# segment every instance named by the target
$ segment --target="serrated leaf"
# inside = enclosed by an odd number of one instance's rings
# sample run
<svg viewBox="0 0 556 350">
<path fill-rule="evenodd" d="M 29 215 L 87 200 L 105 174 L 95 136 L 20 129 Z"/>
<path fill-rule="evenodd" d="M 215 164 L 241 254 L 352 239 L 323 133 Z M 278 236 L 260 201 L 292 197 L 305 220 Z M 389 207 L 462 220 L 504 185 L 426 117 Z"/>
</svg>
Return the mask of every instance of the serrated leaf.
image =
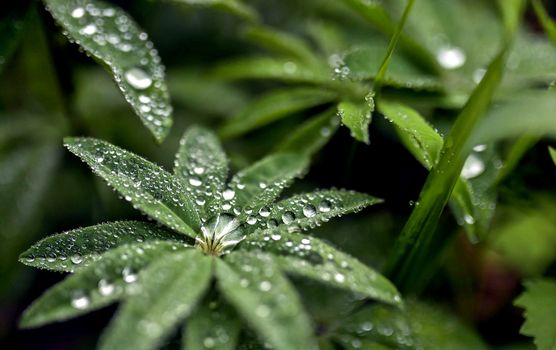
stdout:
<svg viewBox="0 0 556 350">
<path fill-rule="evenodd" d="M 525 322 L 520 331 L 523 334 L 533 337 L 538 350 L 553 350 L 556 346 L 556 281 L 546 278 L 544 279 L 532 280 L 525 282 L 526 291 L 519 296 L 515 301 L 515 305 L 519 306 L 525 309 Z"/>
<path fill-rule="evenodd" d="M 316 238 L 297 233 L 290 233 L 287 228 L 277 228 L 266 230 L 256 235 L 250 236 L 241 245 L 242 250 L 263 252 L 272 254 L 272 259 L 286 272 L 315 280 L 322 283 L 363 295 L 370 298 L 394 305 L 402 305 L 402 300 L 394 285 L 381 275 L 352 257 L 336 249 Z"/>
<path fill-rule="evenodd" d="M 328 84 L 331 80 L 329 75 L 316 70 L 311 67 L 296 61 L 280 58 L 254 57 L 246 57 L 242 58 L 238 58 L 224 62 L 219 64 L 212 70 L 211 75 L 218 78 L 230 80 L 247 79 L 273 79 L 293 83 L 305 83 L 318 85 L 323 84 Z"/>
<path fill-rule="evenodd" d="M 305 154 L 311 156 L 316 153 L 331 139 L 338 128 L 340 123 L 334 110 L 328 110 L 310 119 L 302 124 L 290 134 L 275 148 L 275 152 L 291 152 Z"/>
<path fill-rule="evenodd" d="M 255 9 L 247 5 L 239 0 L 166 0 L 171 2 L 179 3 L 192 6 L 211 7 L 223 10 L 232 14 L 249 21 L 256 22 L 259 20 L 259 16 Z"/>
<path fill-rule="evenodd" d="M 277 198 L 283 189 L 289 185 L 295 177 L 299 177 L 304 174 L 309 164 L 309 159 L 305 156 L 292 153 L 276 153 L 266 157 L 247 168 L 237 173 L 230 182 L 230 187 L 235 190 L 234 197 L 234 205 L 239 208 L 243 208 L 243 215 L 254 215 L 264 206 L 269 204 Z"/>
<path fill-rule="evenodd" d="M 278 31 L 277 29 L 261 26 L 251 26 L 243 29 L 243 36 L 249 40 L 278 54 L 293 58 L 293 59 L 304 63 L 316 69 L 327 69 L 326 65 L 323 65 L 322 60 L 314 54 L 312 49 L 300 38 L 287 32 Z"/>
<path fill-rule="evenodd" d="M 66 147 L 90 166 L 94 173 L 103 178 L 111 186 L 119 192 L 138 209 L 142 211 L 172 229 L 188 235 L 194 238 L 200 226 L 200 219 L 183 186 L 170 174 L 158 166 L 132 153 L 122 149 L 107 142 L 90 138 L 65 138 Z"/>
<path fill-rule="evenodd" d="M 343 101 L 338 104 L 338 115 L 340 116 L 342 123 L 350 129 L 352 137 L 359 141 L 369 144 L 369 134 L 368 129 L 371 122 L 371 116 L 374 109 L 374 100 L 372 95 L 369 95 L 364 102 L 356 103 L 349 101 Z"/>
<path fill-rule="evenodd" d="M 319 88 L 292 88 L 281 90 L 272 91 L 260 97 L 250 104 L 224 124 L 221 128 L 219 132 L 221 136 L 226 138 L 239 136 L 245 133 L 273 122 L 280 119 L 301 111 L 330 102 L 336 98 L 336 94 L 330 91 Z"/>
<path fill-rule="evenodd" d="M 186 350 L 203 350 L 207 349 L 232 350 L 236 349 L 241 329 L 241 325 L 236 315 L 229 305 L 225 304 L 219 300 L 214 301 L 208 301 L 201 305 L 188 320 L 184 330 L 184 336 L 182 342 L 182 348 Z"/>
<path fill-rule="evenodd" d="M 549 149 L 549 153 L 554 163 L 556 164 L 556 150 L 554 148 L 550 147 L 547 149 Z"/>
<path fill-rule="evenodd" d="M 74 41 L 90 55 L 99 60 L 110 69 L 118 86 L 126 99 L 147 128 L 152 132 L 156 139 L 160 142 L 165 138 L 172 124 L 171 114 L 172 110 L 164 79 L 164 68 L 160 63 L 160 58 L 152 43 L 147 39 L 148 35 L 140 29 L 130 16 L 121 9 L 106 2 L 95 0 L 44 0 L 47 8 L 59 24 L 64 28 L 64 32 L 70 40 Z"/>
<path fill-rule="evenodd" d="M 276 350 L 307 349 L 318 349 L 313 337 L 310 322 L 293 287 L 269 257 L 262 254 L 255 254 L 244 252 L 235 252 L 226 256 L 224 260 L 217 260 L 216 269 L 217 283 L 223 296 L 238 312 L 259 335 L 263 341 L 270 343 Z"/>
<path fill-rule="evenodd" d="M 156 348 L 164 338 L 175 328 L 178 323 L 189 315 L 210 284 L 213 259 L 204 255 L 199 250 L 187 250 L 166 256 L 153 263 L 150 267 L 140 273 L 137 292 L 127 298 L 124 304 L 118 311 L 107 331 L 102 337 L 100 343 L 99 349 L 131 349 L 135 350 Z"/>
<path fill-rule="evenodd" d="M 137 273 L 154 260 L 181 247 L 180 243 L 162 242 L 158 241 L 123 245 L 113 250 L 104 253 L 97 262 L 78 271 L 47 291 L 24 312 L 20 323 L 22 327 L 37 327 L 55 321 L 62 321 L 92 311 L 110 304 L 130 293 L 136 288 Z"/>
<path fill-rule="evenodd" d="M 352 191 L 342 190 L 323 190 L 308 193 L 295 195 L 291 197 L 269 206 L 261 209 L 258 214 L 259 219 L 257 224 L 253 225 L 251 230 L 262 228 L 283 227 L 294 228 L 304 230 L 316 227 L 328 221 L 332 218 L 359 211 L 368 206 L 383 202 L 379 199 L 365 194 Z"/>
<path fill-rule="evenodd" d="M 155 224 L 135 221 L 123 221 L 96 225 L 73 230 L 47 237 L 37 243 L 20 255 L 19 261 L 29 266 L 56 271 L 71 272 L 93 264 L 101 258 L 104 253 L 121 245 L 160 240 L 170 240 L 176 243 L 185 244 L 182 236 Z"/>
<path fill-rule="evenodd" d="M 220 143 L 215 134 L 207 129 L 196 126 L 191 126 L 184 134 L 180 142 L 180 147 L 176 156 L 174 172 L 177 177 L 182 181 L 183 186 L 193 199 L 200 216 L 209 217 L 216 214 L 220 209 L 223 199 L 223 193 L 228 174 L 228 161 Z"/>
</svg>

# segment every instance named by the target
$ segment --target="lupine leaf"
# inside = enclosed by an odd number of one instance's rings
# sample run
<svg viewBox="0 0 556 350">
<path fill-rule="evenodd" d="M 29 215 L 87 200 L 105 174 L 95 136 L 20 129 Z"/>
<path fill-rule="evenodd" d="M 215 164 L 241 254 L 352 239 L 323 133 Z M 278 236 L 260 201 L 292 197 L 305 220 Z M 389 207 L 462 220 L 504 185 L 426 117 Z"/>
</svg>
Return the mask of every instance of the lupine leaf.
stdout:
<svg viewBox="0 0 556 350">
<path fill-rule="evenodd" d="M 121 245 L 159 240 L 171 240 L 184 245 L 183 236 L 172 232 L 162 227 L 152 223 L 133 221 L 122 221 L 91 226 L 73 230 L 47 237 L 37 243 L 20 255 L 19 261 L 26 265 L 55 271 L 72 272 L 76 269 L 91 265 L 100 259 L 104 253 Z"/>
<path fill-rule="evenodd" d="M 242 252 L 235 252 L 226 256 L 225 260 L 217 260 L 216 269 L 217 283 L 222 294 L 237 311 L 260 336 L 264 341 L 270 343 L 276 350 L 305 349 L 317 349 L 316 343 L 312 336 L 310 321 L 304 311 L 295 290 L 271 259 L 267 255 Z"/>
<path fill-rule="evenodd" d="M 310 156 L 318 152 L 332 137 L 338 128 L 340 123 L 334 110 L 328 110 L 302 124 L 284 139 L 275 149 L 276 152 L 292 152 L 305 154 Z"/>
<path fill-rule="evenodd" d="M 255 9 L 247 5 L 240 0 L 168 0 L 173 2 L 193 6 L 212 7 L 226 11 L 237 16 L 246 20 L 255 22 L 259 20 L 259 16 Z"/>
<path fill-rule="evenodd" d="M 379 199 L 365 194 L 352 191 L 342 190 L 323 190 L 302 194 L 298 194 L 267 207 L 263 207 L 258 214 L 259 219 L 257 224 L 253 225 L 253 229 L 280 226 L 294 227 L 299 229 L 306 230 L 318 226 L 334 217 L 358 211 L 368 206 L 383 202 Z"/>
<path fill-rule="evenodd" d="M 149 268 L 141 272 L 139 276 L 139 287 L 136 293 L 128 297 L 116 315 L 100 342 L 100 349 L 131 349 L 136 350 L 156 348 L 159 343 L 178 325 L 176 324 L 188 316 L 209 286 L 211 278 L 211 268 L 213 260 L 197 250 L 187 250 L 166 256 L 153 263 Z"/>
<path fill-rule="evenodd" d="M 291 88 L 289 89 L 273 91 L 264 95 L 250 104 L 231 119 L 224 124 L 220 130 L 220 135 L 224 137 L 234 137 L 239 136 L 254 129 L 267 125 L 275 121 L 293 114 L 334 100 L 336 94 L 330 91 L 316 88 Z"/>
<path fill-rule="evenodd" d="M 381 275 L 352 257 L 339 251 L 318 239 L 297 233 L 290 233 L 287 228 L 276 228 L 266 230 L 256 235 L 248 237 L 246 241 L 241 246 L 243 250 L 258 251 L 272 254 L 272 259 L 286 272 L 315 280 L 328 285 L 358 293 L 370 298 L 394 305 L 401 305 L 402 300 L 394 285 Z"/>
<path fill-rule="evenodd" d="M 136 207 L 160 222 L 177 231 L 195 237 L 196 231 L 200 225 L 199 217 L 183 186 L 170 174 L 158 166 L 132 153 L 103 141 L 90 138 L 65 138 L 66 147 L 90 166 L 95 174 L 101 177 Z"/>
<path fill-rule="evenodd" d="M 262 26 L 252 26 L 244 29 L 243 34 L 246 38 L 281 55 L 288 56 L 296 60 L 309 65 L 316 69 L 320 67 L 324 68 L 321 60 L 314 54 L 312 49 L 301 39 L 291 34 L 285 32 L 281 32 L 276 29 L 267 28 Z"/>
<path fill-rule="evenodd" d="M 525 322 L 520 331 L 523 334 L 533 337 L 538 350 L 553 350 L 556 346 L 556 281 L 549 279 L 539 279 L 525 282 L 526 291 L 519 296 L 515 301 L 515 305 L 525 308 Z"/>
<path fill-rule="evenodd" d="M 269 204 L 278 197 L 282 190 L 290 184 L 294 178 L 303 175 L 309 164 L 308 157 L 292 153 L 277 153 L 266 157 L 247 168 L 237 173 L 232 179 L 230 183 L 230 187 L 235 190 L 235 206 L 249 210 L 253 213 L 243 212 L 248 215 L 255 214 L 264 206 Z"/>
<path fill-rule="evenodd" d="M 343 101 L 338 104 L 338 115 L 340 116 L 342 123 L 350 129 L 352 137 L 353 137 L 357 140 L 369 144 L 369 136 L 368 129 L 371 122 L 371 115 L 374 110 L 374 100 L 372 95 L 365 97 L 365 101 L 359 103 L 355 103 L 350 101 Z"/>
<path fill-rule="evenodd" d="M 214 68 L 212 72 L 213 76 L 223 79 L 233 80 L 240 79 L 274 79 L 289 82 L 316 84 L 325 84 L 329 83 L 330 79 L 329 75 L 323 73 L 315 70 L 311 67 L 296 61 L 279 58 L 255 57 L 244 57 L 235 59 L 221 63 Z"/>
<path fill-rule="evenodd" d="M 207 302 L 200 306 L 188 320 L 184 332 L 184 337 L 182 341 L 182 346 L 184 350 L 203 350 L 207 349 L 232 350 L 236 349 L 237 344 L 241 327 L 240 321 L 229 305 L 225 304 L 220 300 Z"/>
<path fill-rule="evenodd" d="M 197 209 L 200 215 L 207 217 L 214 215 L 220 208 L 223 200 L 222 195 L 228 174 L 228 161 L 219 141 L 215 134 L 208 130 L 197 126 L 193 126 L 188 129 L 183 136 L 180 142 L 180 147 L 176 156 L 174 173 L 181 180 L 184 187 L 194 200 Z"/>
<path fill-rule="evenodd" d="M 172 124 L 171 114 L 172 110 L 164 79 L 164 68 L 160 63 L 160 59 L 148 37 L 128 15 L 121 9 L 106 2 L 95 0 L 45 0 L 48 9 L 70 39 L 80 45 L 87 53 L 100 61 L 110 69 L 118 86 L 138 116 L 159 142 L 165 138 Z"/>
<path fill-rule="evenodd" d="M 180 243 L 162 242 L 143 242 L 145 243 L 126 244 L 105 253 L 96 263 L 78 270 L 77 272 L 47 291 L 26 310 L 21 319 L 21 327 L 37 327 L 55 321 L 65 320 L 111 304 L 125 295 L 133 292 L 139 271 L 156 259 L 162 256 L 182 247 Z"/>
</svg>

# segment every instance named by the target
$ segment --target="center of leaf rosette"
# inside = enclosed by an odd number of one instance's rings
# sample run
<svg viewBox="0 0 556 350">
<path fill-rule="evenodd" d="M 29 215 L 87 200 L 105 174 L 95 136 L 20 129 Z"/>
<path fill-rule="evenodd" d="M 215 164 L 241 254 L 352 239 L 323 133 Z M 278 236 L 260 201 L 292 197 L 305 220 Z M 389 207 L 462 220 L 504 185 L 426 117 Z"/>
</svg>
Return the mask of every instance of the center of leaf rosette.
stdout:
<svg viewBox="0 0 556 350">
<path fill-rule="evenodd" d="M 207 255 L 219 256 L 229 252 L 236 245 L 245 238 L 243 226 L 235 216 L 228 214 L 220 214 L 205 222 L 205 223 L 201 228 L 201 234 L 196 237 L 196 246 L 200 248 Z"/>
</svg>

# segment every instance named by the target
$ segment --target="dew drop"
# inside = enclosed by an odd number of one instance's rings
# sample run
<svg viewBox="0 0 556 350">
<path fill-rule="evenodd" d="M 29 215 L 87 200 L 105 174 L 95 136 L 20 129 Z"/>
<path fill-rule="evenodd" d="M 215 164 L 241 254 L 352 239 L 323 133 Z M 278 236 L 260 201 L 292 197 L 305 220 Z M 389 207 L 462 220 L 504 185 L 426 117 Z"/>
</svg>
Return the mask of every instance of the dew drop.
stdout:
<svg viewBox="0 0 556 350">
<path fill-rule="evenodd" d="M 74 293 L 73 298 L 72 296 L 71 304 L 74 308 L 82 310 L 87 308 L 90 304 L 90 300 L 88 296 L 82 291 L 81 291 Z"/>
<path fill-rule="evenodd" d="M 479 153 L 484 151 L 489 147 L 485 144 L 479 144 L 473 147 L 473 151 L 478 152 L 479 152 Z"/>
<path fill-rule="evenodd" d="M 84 16 L 85 12 L 85 10 L 81 7 L 77 7 L 71 12 L 71 16 L 74 18 L 80 18 Z"/>
<path fill-rule="evenodd" d="M 257 220 L 257 218 L 253 217 L 248 217 L 246 221 L 249 225 L 253 225 L 256 224 Z"/>
<path fill-rule="evenodd" d="M 223 191 L 222 195 L 225 201 L 226 200 L 230 200 L 234 198 L 235 196 L 235 191 L 231 189 L 227 189 Z"/>
<path fill-rule="evenodd" d="M 143 90 L 149 88 L 152 84 L 152 80 L 150 76 L 143 70 L 139 68 L 132 68 L 126 71 L 124 76 L 127 81 L 132 87 L 136 89 Z"/>
<path fill-rule="evenodd" d="M 131 268 L 127 267 L 123 269 L 122 274 L 122 275 L 124 282 L 129 283 L 133 283 L 137 281 L 138 277 L 137 273 L 134 272 Z"/>
<path fill-rule="evenodd" d="M 216 345 L 216 341 L 211 337 L 207 337 L 203 340 L 203 344 L 204 348 L 211 349 L 215 347 Z"/>
<path fill-rule="evenodd" d="M 205 168 L 198 166 L 197 166 L 193 168 L 193 172 L 196 174 L 201 175 L 205 172 Z"/>
<path fill-rule="evenodd" d="M 190 184 L 191 185 L 195 187 L 198 187 L 202 185 L 202 182 L 199 178 L 195 177 L 190 177 L 188 181 Z"/>
<path fill-rule="evenodd" d="M 314 206 L 310 204 L 308 205 L 307 205 L 303 208 L 303 212 L 304 216 L 308 218 L 312 217 L 316 215 L 316 210 Z"/>
<path fill-rule="evenodd" d="M 266 218 L 267 217 L 269 217 L 271 213 L 270 209 L 267 207 L 262 207 L 259 211 L 259 215 Z"/>
<path fill-rule="evenodd" d="M 140 95 L 138 99 L 139 99 L 140 102 L 146 104 L 151 102 L 151 98 L 145 95 Z"/>
<path fill-rule="evenodd" d="M 259 289 L 264 292 L 270 291 L 272 287 L 272 284 L 268 281 L 262 281 L 259 285 Z"/>
<path fill-rule="evenodd" d="M 77 265 L 81 263 L 83 260 L 82 256 L 76 254 L 76 255 L 71 256 L 70 258 L 71 262 Z"/>
<path fill-rule="evenodd" d="M 462 178 L 469 179 L 474 178 L 482 174 L 485 170 L 485 166 L 482 160 L 474 154 L 470 154 L 466 160 L 462 169 L 461 174 Z"/>
<path fill-rule="evenodd" d="M 108 281 L 104 279 L 101 279 L 98 284 L 99 293 L 104 296 L 106 296 L 110 295 L 114 292 L 115 288 L 114 284 L 113 284 Z"/>
<path fill-rule="evenodd" d="M 436 56 L 437 60 L 442 67 L 450 70 L 459 68 L 464 65 L 466 60 L 466 56 L 464 52 L 461 48 L 455 47 L 444 47 L 438 51 Z"/>
<path fill-rule="evenodd" d="M 255 312 L 257 315 L 258 316 L 264 318 L 268 317 L 270 314 L 270 309 L 268 306 L 264 305 L 260 305 L 256 307 Z"/>
<path fill-rule="evenodd" d="M 98 29 L 95 24 L 88 24 L 80 30 L 81 33 L 87 35 L 92 35 L 96 33 Z"/>
<path fill-rule="evenodd" d="M 275 241 L 279 241 L 281 239 L 281 235 L 278 233 L 274 233 L 271 235 L 271 239 Z"/>
<path fill-rule="evenodd" d="M 344 275 L 340 273 L 336 273 L 334 276 L 334 280 L 339 283 L 343 283 L 345 281 L 345 277 Z"/>
<path fill-rule="evenodd" d="M 464 219 L 465 223 L 470 224 L 468 225 L 473 225 L 475 223 L 475 219 L 471 215 L 467 214 L 465 216 L 464 214 Z"/>
<path fill-rule="evenodd" d="M 290 211 L 286 211 L 282 216 L 282 220 L 286 225 L 292 223 L 295 219 L 295 215 Z"/>
<path fill-rule="evenodd" d="M 331 205 L 330 201 L 326 200 L 323 200 L 319 205 L 319 211 L 322 212 L 329 212 L 331 209 Z"/>
<path fill-rule="evenodd" d="M 266 183 L 262 182 L 261 183 L 260 181 L 259 186 L 261 189 L 265 189 L 267 187 Z"/>
</svg>

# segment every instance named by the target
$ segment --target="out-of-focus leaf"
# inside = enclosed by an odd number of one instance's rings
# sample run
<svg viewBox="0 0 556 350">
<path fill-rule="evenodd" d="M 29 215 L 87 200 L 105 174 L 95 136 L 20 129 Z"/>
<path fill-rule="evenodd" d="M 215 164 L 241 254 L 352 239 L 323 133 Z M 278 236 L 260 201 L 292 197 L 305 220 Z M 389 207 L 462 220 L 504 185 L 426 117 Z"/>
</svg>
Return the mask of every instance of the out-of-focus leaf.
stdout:
<svg viewBox="0 0 556 350">
<path fill-rule="evenodd" d="M 495 227 L 492 233 L 492 239 L 488 242 L 490 247 L 499 253 L 516 269 L 528 276 L 537 276 L 542 274 L 556 258 L 556 221 L 553 214 L 556 209 L 556 203 L 547 199 L 537 198 L 537 203 L 532 207 L 517 207 L 501 213 L 504 219 Z"/>
<path fill-rule="evenodd" d="M 70 39 L 80 45 L 87 53 L 100 61 L 108 67 L 124 96 L 147 128 L 152 132 L 156 139 L 160 142 L 165 138 L 172 124 L 171 114 L 172 110 L 164 78 L 164 68 L 160 63 L 160 57 L 145 33 L 138 26 L 123 10 L 106 2 L 95 0 L 85 2 L 81 0 L 45 0 L 48 9 L 59 24 L 64 28 L 64 32 Z"/>
<path fill-rule="evenodd" d="M 270 257 L 266 255 L 238 251 L 226 256 L 224 260 L 217 260 L 216 269 L 217 283 L 222 294 L 264 341 L 269 343 L 277 350 L 305 349 L 310 350 L 318 349 L 312 334 L 311 324 L 303 309 L 295 290 Z"/>
<path fill-rule="evenodd" d="M 132 153 L 115 146 L 107 142 L 90 138 L 65 138 L 66 147 L 90 166 L 94 173 L 101 177 L 110 185 L 119 192 L 138 209 L 174 230 L 195 237 L 200 225 L 200 220 L 194 206 L 180 182 L 162 168 Z"/>
<path fill-rule="evenodd" d="M 72 272 L 77 269 L 93 264 L 101 258 L 104 253 L 121 245 L 160 240 L 171 240 L 184 245 L 183 236 L 172 232 L 162 227 L 152 223 L 132 221 L 123 221 L 96 225 L 73 230 L 47 237 L 37 243 L 20 255 L 19 261 L 26 265 L 55 271 Z"/>
<path fill-rule="evenodd" d="M 383 84 L 389 86 L 419 90 L 437 90 L 441 89 L 441 85 L 437 78 L 422 72 L 403 56 L 394 53 L 391 58 L 391 63 L 383 79 Z M 340 70 L 345 66 L 346 77 L 356 80 L 365 80 L 374 79 L 379 70 L 386 51 L 386 46 L 375 45 L 373 46 L 363 46 L 350 50 L 345 56 L 343 60 L 343 64 Z"/>
<path fill-rule="evenodd" d="M 228 161 L 220 143 L 216 135 L 207 129 L 196 126 L 191 126 L 184 134 L 180 142 L 180 147 L 176 156 L 174 173 L 182 182 L 183 186 L 194 201 L 198 211 L 202 217 L 210 217 L 220 211 L 223 200 L 223 193 L 228 174 Z"/>
<path fill-rule="evenodd" d="M 184 350 L 203 350 L 208 349 L 231 350 L 237 349 L 236 348 L 241 328 L 241 324 L 236 315 L 230 307 L 219 300 L 203 303 L 188 320 L 184 332 L 184 337 L 182 341 L 182 346 Z"/>
<path fill-rule="evenodd" d="M 315 238 L 296 233 L 289 233 L 287 228 L 276 228 L 263 231 L 259 234 L 249 237 L 241 246 L 241 250 L 257 251 L 272 254 L 272 259 L 286 272 L 315 280 L 322 283 L 361 294 L 369 298 L 400 306 L 402 302 L 401 297 L 392 283 L 375 271 L 348 255 Z"/>
<path fill-rule="evenodd" d="M 550 147 L 549 148 L 549 152 L 552 159 L 555 164 L 556 164 L 556 150 L 554 148 Z"/>
<path fill-rule="evenodd" d="M 126 244 L 103 254 L 101 259 L 93 265 L 85 267 L 47 291 L 26 310 L 21 319 L 21 327 L 37 327 L 50 322 L 65 320 L 92 311 L 110 304 L 132 291 L 138 278 L 138 272 L 154 260 L 179 248 L 180 243 L 162 242 L 144 242 L 146 243 Z"/>
<path fill-rule="evenodd" d="M 13 2 L 15 3 L 6 4 L 4 10 L 5 12 L 0 17 L 0 73 L 1 73 L 5 65 L 9 60 L 17 47 L 22 36 L 22 32 L 24 27 L 29 8 L 30 2 Z"/>
<path fill-rule="evenodd" d="M 338 128 L 340 123 L 334 110 L 328 110 L 310 119 L 302 124 L 282 141 L 275 149 L 276 152 L 292 152 L 305 154 L 310 156 L 318 152 L 332 137 Z"/>
<path fill-rule="evenodd" d="M 282 190 L 290 184 L 294 178 L 303 175 L 309 165 L 309 161 L 308 157 L 302 155 L 291 153 L 278 153 L 266 157 L 258 162 L 243 170 L 236 174 L 232 179 L 230 183 L 230 187 L 237 190 L 234 194 L 235 205 L 255 214 L 264 206 L 269 204 L 278 197 Z"/>
<path fill-rule="evenodd" d="M 342 190 L 323 190 L 295 195 L 270 206 L 261 208 L 258 214 L 260 218 L 257 224 L 252 225 L 251 230 L 261 228 L 282 226 L 304 230 L 316 227 L 328 221 L 332 218 L 341 216 L 348 213 L 357 212 L 368 206 L 380 203 L 383 201 L 369 195 L 352 191 Z"/>
<path fill-rule="evenodd" d="M 556 43 L 556 23 L 552 20 L 550 16 L 547 12 L 542 3 L 542 1 L 538 0 L 532 0 L 531 2 L 536 15 L 540 22 L 544 30 L 548 37 L 552 40 L 555 45 Z"/>
<path fill-rule="evenodd" d="M 372 94 L 365 97 L 365 101 L 359 103 L 355 103 L 350 101 L 343 101 L 338 104 L 338 114 L 341 119 L 342 123 L 350 129 L 352 137 L 359 141 L 369 144 L 369 136 L 368 129 L 371 122 L 371 117 L 374 110 L 374 99 Z"/>
<path fill-rule="evenodd" d="M 528 150 L 532 147 L 539 141 L 541 137 L 537 135 L 528 135 L 526 134 L 521 136 L 513 143 L 508 151 L 505 156 L 502 167 L 497 177 L 497 183 L 502 182 L 517 166 L 522 158 Z"/>
<path fill-rule="evenodd" d="M 137 292 L 127 297 L 125 302 L 118 311 L 107 331 L 101 339 L 99 349 L 115 349 L 145 350 L 156 348 L 160 343 L 176 326 L 181 321 L 190 314 L 210 284 L 213 259 L 204 255 L 198 250 L 192 249 L 168 255 L 158 260 L 139 274 L 139 278 Z"/>
<path fill-rule="evenodd" d="M 556 281 L 549 279 L 539 279 L 525 282 L 526 291 L 519 296 L 515 301 L 515 305 L 525 308 L 525 322 L 520 331 L 522 334 L 533 337 L 538 350 L 553 350 L 556 346 Z"/>
<path fill-rule="evenodd" d="M 227 138 L 239 136 L 255 129 L 269 124 L 275 121 L 301 111 L 333 101 L 336 97 L 335 93 L 327 90 L 316 88 L 304 88 L 292 88 L 283 90 L 271 91 L 253 102 L 229 120 L 221 127 L 219 132 L 222 137 Z"/>
<path fill-rule="evenodd" d="M 257 22 L 259 19 L 259 15 L 255 9 L 247 5 L 241 0 L 166 0 L 191 6 L 210 7 L 223 10 L 244 19 L 248 21 Z"/>
<path fill-rule="evenodd" d="M 212 70 L 211 75 L 218 78 L 230 80 L 245 79 L 273 79 L 293 83 L 304 83 L 320 85 L 329 83 L 331 79 L 330 75 L 325 74 L 297 61 L 279 58 L 255 57 L 245 57 L 236 59 L 221 63 Z"/>
</svg>

